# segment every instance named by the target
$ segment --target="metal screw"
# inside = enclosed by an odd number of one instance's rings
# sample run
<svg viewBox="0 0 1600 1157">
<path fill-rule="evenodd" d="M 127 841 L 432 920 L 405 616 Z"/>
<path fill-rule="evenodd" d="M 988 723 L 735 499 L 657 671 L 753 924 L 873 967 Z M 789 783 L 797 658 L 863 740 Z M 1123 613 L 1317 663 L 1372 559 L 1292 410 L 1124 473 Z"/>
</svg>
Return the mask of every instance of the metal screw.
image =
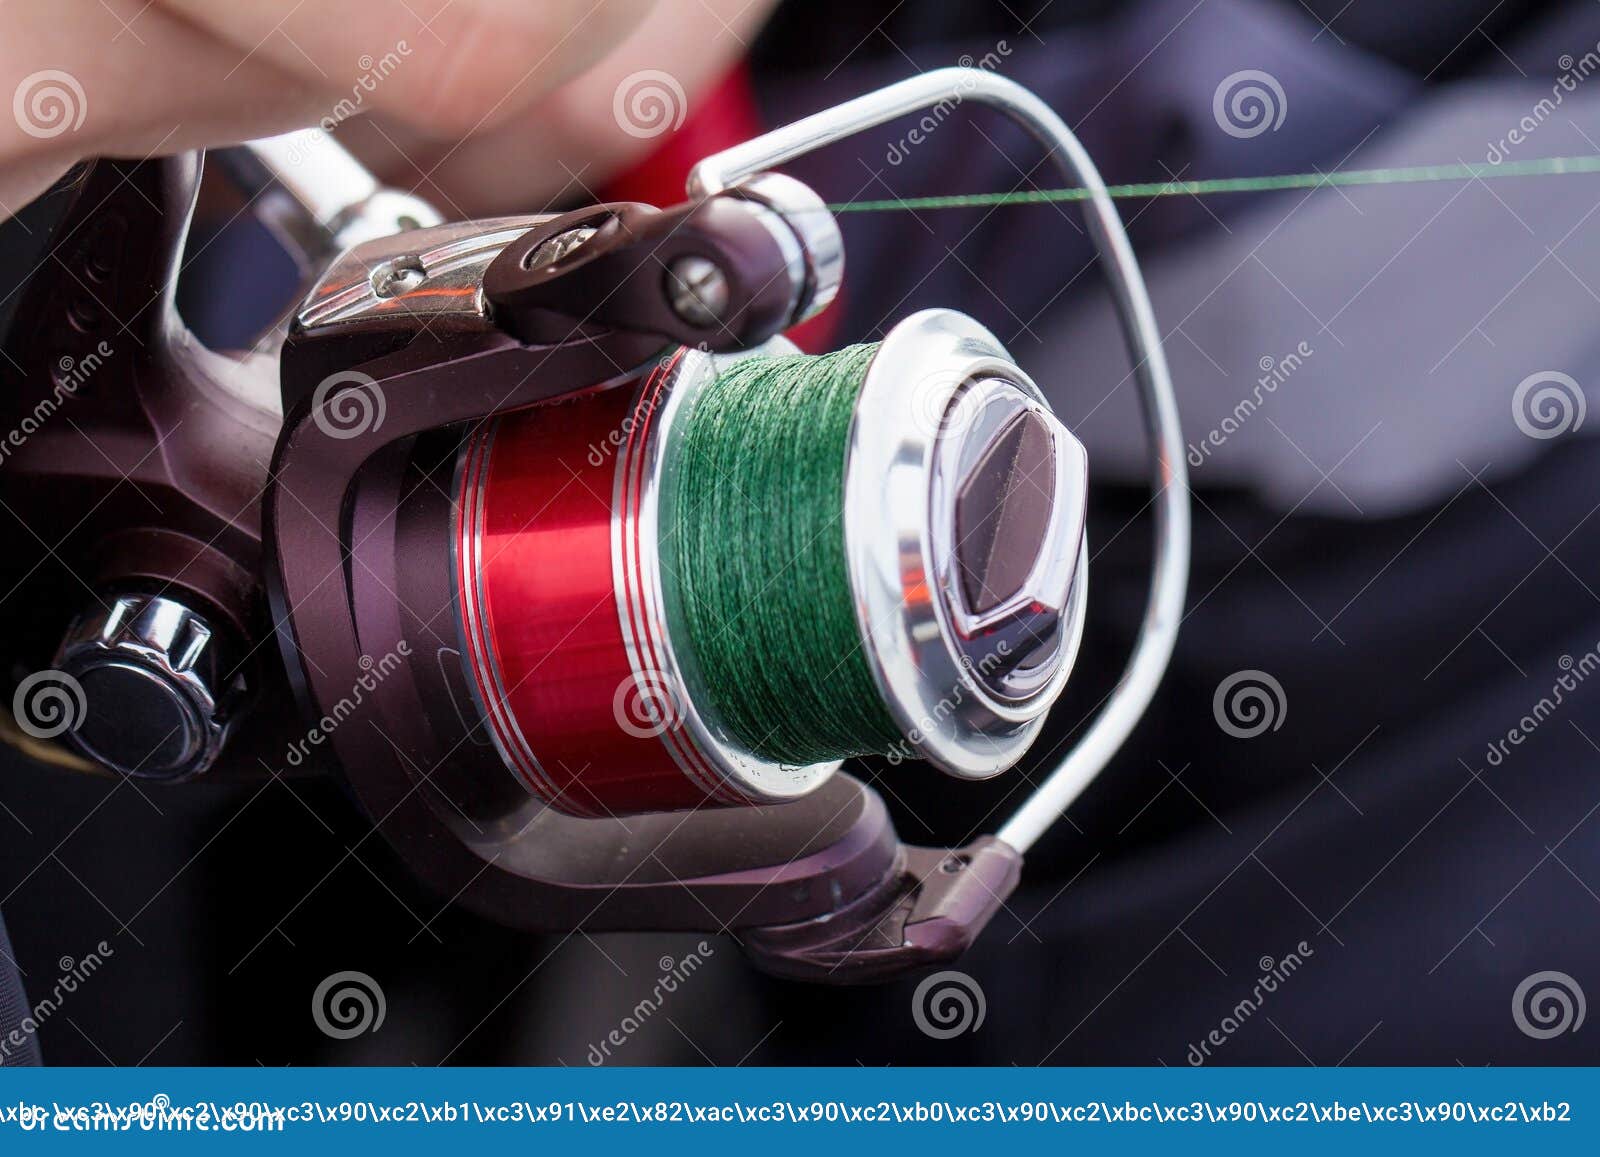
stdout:
<svg viewBox="0 0 1600 1157">
<path fill-rule="evenodd" d="M 676 259 L 667 270 L 666 289 L 669 303 L 677 316 L 691 325 L 708 329 L 721 321 L 729 305 L 730 289 L 725 272 L 713 261 L 697 255 L 690 255 Z"/>
<path fill-rule="evenodd" d="M 526 259 L 524 267 L 531 272 L 554 264 L 568 256 L 593 237 L 599 230 L 594 226 L 580 226 L 563 232 L 545 240 Z"/>
<path fill-rule="evenodd" d="M 371 284 L 374 292 L 378 297 L 387 298 L 401 295 L 419 286 L 427 277 L 420 258 L 409 255 L 391 259 L 378 266 L 371 275 Z"/>
</svg>

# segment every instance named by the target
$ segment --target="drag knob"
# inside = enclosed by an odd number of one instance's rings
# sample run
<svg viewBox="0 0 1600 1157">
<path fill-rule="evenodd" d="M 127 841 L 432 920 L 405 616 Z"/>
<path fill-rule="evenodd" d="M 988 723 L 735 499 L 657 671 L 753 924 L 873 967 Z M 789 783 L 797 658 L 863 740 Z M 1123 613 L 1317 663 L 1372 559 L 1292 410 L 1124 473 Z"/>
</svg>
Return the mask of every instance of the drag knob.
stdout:
<svg viewBox="0 0 1600 1157">
<path fill-rule="evenodd" d="M 951 579 L 941 590 L 954 631 L 953 642 L 972 673 L 1003 702 L 1020 702 L 1050 681 L 1068 643 L 1061 629 L 1079 572 L 1086 511 L 1087 462 L 1082 446 L 1045 406 L 1013 382 L 988 377 L 972 384 L 953 403 L 938 450 L 939 494 L 934 506 L 935 540 L 948 544 L 952 557 L 944 562 Z"/>
<path fill-rule="evenodd" d="M 227 724 L 219 704 L 221 678 L 226 669 L 219 656 L 218 640 L 204 618 L 181 603 L 166 597 L 133 594 L 117 597 L 108 608 L 99 606 L 76 621 L 57 655 L 56 667 L 79 682 L 86 705 L 82 721 L 70 734 L 71 741 L 89 757 L 119 773 L 145 779 L 175 781 L 201 774 L 214 762 L 225 741 Z"/>
</svg>

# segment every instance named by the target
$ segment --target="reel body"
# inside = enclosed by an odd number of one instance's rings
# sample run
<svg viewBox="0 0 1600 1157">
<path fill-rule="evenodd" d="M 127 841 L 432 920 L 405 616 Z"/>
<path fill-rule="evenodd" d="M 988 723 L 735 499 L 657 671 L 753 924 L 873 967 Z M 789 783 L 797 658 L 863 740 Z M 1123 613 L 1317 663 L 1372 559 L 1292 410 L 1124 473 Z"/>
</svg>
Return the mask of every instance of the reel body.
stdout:
<svg viewBox="0 0 1600 1157">
<path fill-rule="evenodd" d="M 201 451 L 173 489 L 209 511 L 210 479 L 240 473 L 260 479 L 222 561 L 261 580 L 212 590 L 192 557 L 104 578 L 119 618 L 79 614 L 52 672 L 95 691 L 66 739 L 122 774 L 186 780 L 227 755 L 338 771 L 405 860 L 435 889 L 498 920 L 530 928 L 700 928 L 734 932 L 763 968 L 812 980 L 869 980 L 955 956 L 1015 887 L 1027 832 L 950 851 L 902 846 L 877 795 L 838 768 L 852 754 L 918 759 L 959 780 L 998 775 L 1024 754 L 1069 675 L 1087 611 L 1086 455 L 996 338 L 966 316 L 936 309 L 901 321 L 879 345 L 806 360 L 779 335 L 832 300 L 844 269 L 838 229 L 817 195 L 766 166 L 975 82 L 956 69 L 863 98 L 702 163 L 684 206 L 604 205 L 562 215 L 431 225 L 361 241 L 326 267 L 295 314 L 278 357 L 282 421 L 271 451 L 214 463 Z M 1162 547 L 1147 629 L 1125 683 L 1079 749 L 1097 770 L 1138 716 L 1171 647 L 1186 554 L 1181 455 L 1158 463 Z M 151 330 L 138 396 L 260 398 L 259 361 L 221 362 L 187 338 L 165 298 Z M 1095 205 L 1160 444 L 1181 446 L 1143 289 L 1108 200 Z M 195 172 L 132 166 L 168 246 L 122 249 L 147 282 L 171 270 L 193 199 Z M 178 758 L 118 708 L 150 683 L 205 691 L 194 743 Z M 1076 146 L 1066 128 L 1011 83 L 980 73 L 977 94 Z M 1059 814 L 1086 773 L 1071 758 L 1011 827 Z M 263 689 L 287 680 L 312 727 L 305 732 Z M 282 665 L 263 664 L 258 643 L 268 629 L 279 638 Z M 130 175 L 104 164 L 85 189 Z M 147 639 L 127 623 L 169 624 Z M 171 533 L 157 518 L 136 540 Z M 1099 187 L 1081 150 L 1068 156 Z"/>
</svg>

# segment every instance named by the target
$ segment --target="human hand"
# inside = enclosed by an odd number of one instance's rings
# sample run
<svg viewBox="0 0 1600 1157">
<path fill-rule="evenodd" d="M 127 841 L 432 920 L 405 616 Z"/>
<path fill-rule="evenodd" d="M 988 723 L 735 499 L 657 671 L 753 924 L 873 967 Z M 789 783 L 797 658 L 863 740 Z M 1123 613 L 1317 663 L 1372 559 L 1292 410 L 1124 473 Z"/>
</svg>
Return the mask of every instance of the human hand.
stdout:
<svg viewBox="0 0 1600 1157">
<path fill-rule="evenodd" d="M 771 5 L 765 0 L 741 9 L 736 0 L 680 5 L 636 0 L 326 0 L 314 5 L 288 0 L 10 0 L 0 47 L 0 86 L 13 92 L 13 118 L 0 117 L 0 215 L 10 215 L 78 161 L 96 155 L 139 157 L 221 145 L 314 124 L 335 124 L 339 139 L 391 181 L 438 201 L 452 215 L 534 205 L 574 180 L 596 184 L 651 143 L 613 121 L 612 96 L 621 80 L 646 68 L 668 72 L 687 97 L 727 67 Z"/>
</svg>

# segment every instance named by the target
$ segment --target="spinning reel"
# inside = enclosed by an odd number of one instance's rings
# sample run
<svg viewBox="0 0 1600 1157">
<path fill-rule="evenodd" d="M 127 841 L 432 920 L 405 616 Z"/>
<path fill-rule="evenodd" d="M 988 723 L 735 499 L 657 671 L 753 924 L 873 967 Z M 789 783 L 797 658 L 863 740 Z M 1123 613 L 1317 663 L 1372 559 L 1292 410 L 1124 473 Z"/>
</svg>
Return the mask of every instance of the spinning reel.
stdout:
<svg viewBox="0 0 1600 1157">
<path fill-rule="evenodd" d="M 198 183 L 198 158 L 94 165 L 51 242 L 62 272 L 31 281 L 7 349 L 24 372 L 2 402 L 15 436 L 3 470 L 14 543 L 70 525 L 43 561 L 7 561 L 18 744 L 61 763 L 172 782 L 286 769 L 336 770 L 405 861 L 443 896 L 527 929 L 729 929 L 762 968 L 815 981 L 868 981 L 955 957 L 1015 888 L 1023 854 L 1115 752 L 1146 707 L 1169 656 L 1181 611 L 1189 545 L 1183 451 L 1159 336 L 1130 246 L 1095 168 L 1061 120 L 1025 89 L 985 71 L 940 70 L 870 94 L 701 161 L 682 206 L 602 205 L 570 213 L 443 224 L 427 206 L 377 187 L 328 140 L 316 181 L 268 141 L 231 163 L 302 258 L 311 283 L 275 353 L 229 358 L 201 349 L 178 320 L 171 293 Z M 875 792 L 839 769 L 844 758 L 875 751 L 969 780 L 1001 774 L 1026 752 L 1071 671 L 1087 608 L 1086 456 L 1036 385 L 982 325 L 946 309 L 906 317 L 878 344 L 808 359 L 780 335 L 833 300 L 845 268 L 838 225 L 816 193 L 772 167 L 866 128 L 954 97 L 994 105 L 1031 131 L 1070 180 L 1092 191 L 1087 216 L 1121 312 L 1154 451 L 1155 571 L 1145 622 L 1125 677 L 1075 748 L 1002 830 L 956 851 L 903 846 Z"/>
</svg>

